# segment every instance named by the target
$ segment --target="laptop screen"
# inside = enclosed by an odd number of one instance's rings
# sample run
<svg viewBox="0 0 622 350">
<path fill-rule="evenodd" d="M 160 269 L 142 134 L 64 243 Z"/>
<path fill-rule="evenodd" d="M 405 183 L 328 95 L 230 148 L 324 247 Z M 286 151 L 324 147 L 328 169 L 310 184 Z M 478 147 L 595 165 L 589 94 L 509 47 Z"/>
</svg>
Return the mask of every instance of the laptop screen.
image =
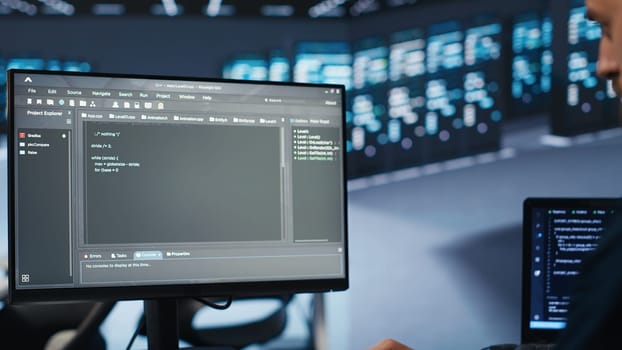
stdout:
<svg viewBox="0 0 622 350">
<path fill-rule="evenodd" d="M 598 245 L 600 239 L 615 219 L 619 198 L 527 198 L 523 204 L 523 277 L 521 343 L 552 343 L 566 324 L 567 314 L 574 285 L 579 274 L 584 260 Z"/>
</svg>

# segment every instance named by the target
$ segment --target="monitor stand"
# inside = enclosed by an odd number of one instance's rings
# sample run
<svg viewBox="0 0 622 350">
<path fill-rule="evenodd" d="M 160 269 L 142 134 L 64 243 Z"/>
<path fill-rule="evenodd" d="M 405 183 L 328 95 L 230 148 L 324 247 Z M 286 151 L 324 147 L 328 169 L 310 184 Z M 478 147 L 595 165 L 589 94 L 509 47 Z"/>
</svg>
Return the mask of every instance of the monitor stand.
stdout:
<svg viewBox="0 0 622 350">
<path fill-rule="evenodd" d="M 145 315 L 148 350 L 179 350 L 178 306 L 177 299 L 150 299 L 144 300 L 144 309 Z M 234 350 L 233 348 L 227 347 L 185 347 L 181 349 L 204 350 Z"/>
</svg>

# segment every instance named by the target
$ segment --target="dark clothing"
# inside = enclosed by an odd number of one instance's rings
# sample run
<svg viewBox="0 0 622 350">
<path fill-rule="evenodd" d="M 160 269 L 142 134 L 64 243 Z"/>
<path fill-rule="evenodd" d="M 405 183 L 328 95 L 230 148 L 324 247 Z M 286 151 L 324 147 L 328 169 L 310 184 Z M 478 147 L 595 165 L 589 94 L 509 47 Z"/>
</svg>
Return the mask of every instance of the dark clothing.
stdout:
<svg viewBox="0 0 622 350">
<path fill-rule="evenodd" d="M 622 316 L 622 221 L 618 220 L 611 230 L 601 238 L 598 248 L 584 260 L 582 269 L 570 302 L 567 325 L 557 343 L 558 350 L 603 349 L 620 348 Z"/>
</svg>

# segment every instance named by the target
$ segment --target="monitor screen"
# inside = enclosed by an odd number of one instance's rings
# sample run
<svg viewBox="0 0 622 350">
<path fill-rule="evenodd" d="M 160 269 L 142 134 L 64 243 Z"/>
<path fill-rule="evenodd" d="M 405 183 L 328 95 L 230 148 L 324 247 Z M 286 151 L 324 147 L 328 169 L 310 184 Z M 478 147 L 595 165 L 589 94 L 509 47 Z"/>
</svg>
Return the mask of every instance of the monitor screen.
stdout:
<svg viewBox="0 0 622 350">
<path fill-rule="evenodd" d="M 10 298 L 12 302 L 60 300 L 123 299 L 221 295 L 255 295 L 269 293 L 344 290 L 348 287 L 345 147 L 345 89 L 344 85 L 287 83 L 70 72 L 13 70 L 8 73 L 9 140 L 8 145 Z"/>
<path fill-rule="evenodd" d="M 614 234 L 611 229 L 619 218 L 620 199 L 612 197 L 555 198 L 549 197 L 530 197 L 523 201 L 523 245 L 522 252 L 523 266 L 522 317 L 521 325 L 522 341 L 530 343 L 551 342 L 557 339 L 561 330 L 565 328 L 572 296 L 579 276 L 582 272 L 584 264 L 606 235 Z"/>
</svg>

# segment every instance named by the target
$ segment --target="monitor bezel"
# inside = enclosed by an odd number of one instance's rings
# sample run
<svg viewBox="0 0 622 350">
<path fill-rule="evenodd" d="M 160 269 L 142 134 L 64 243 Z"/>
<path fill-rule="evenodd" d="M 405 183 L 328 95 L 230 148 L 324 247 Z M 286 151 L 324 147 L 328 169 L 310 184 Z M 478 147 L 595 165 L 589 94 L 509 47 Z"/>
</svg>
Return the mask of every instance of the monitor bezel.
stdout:
<svg viewBox="0 0 622 350">
<path fill-rule="evenodd" d="M 261 81 L 242 80 L 206 77 L 192 77 L 180 75 L 163 75 L 96 72 L 78 72 L 16 69 L 9 69 L 7 73 L 7 122 L 8 126 L 7 163 L 9 249 L 8 250 L 9 279 L 8 300 L 9 304 L 58 302 L 63 301 L 141 300 L 167 298 L 200 297 L 241 297 L 299 293 L 314 293 L 344 291 L 349 288 L 349 264 L 347 202 L 347 175 L 345 142 L 346 138 L 345 86 L 340 84 Z M 15 74 L 36 74 L 93 77 L 189 81 L 199 82 L 272 85 L 325 88 L 339 89 L 342 103 L 341 130 L 342 145 L 341 154 L 343 201 L 342 209 L 343 231 L 344 274 L 342 278 L 300 279 L 277 279 L 270 281 L 230 282 L 187 284 L 130 285 L 113 287 L 84 287 L 21 289 L 16 289 L 16 240 L 15 219 L 16 212 L 15 203 L 15 139 L 16 135 L 14 118 L 15 106 L 13 101 L 15 94 L 14 84 Z"/>
</svg>

